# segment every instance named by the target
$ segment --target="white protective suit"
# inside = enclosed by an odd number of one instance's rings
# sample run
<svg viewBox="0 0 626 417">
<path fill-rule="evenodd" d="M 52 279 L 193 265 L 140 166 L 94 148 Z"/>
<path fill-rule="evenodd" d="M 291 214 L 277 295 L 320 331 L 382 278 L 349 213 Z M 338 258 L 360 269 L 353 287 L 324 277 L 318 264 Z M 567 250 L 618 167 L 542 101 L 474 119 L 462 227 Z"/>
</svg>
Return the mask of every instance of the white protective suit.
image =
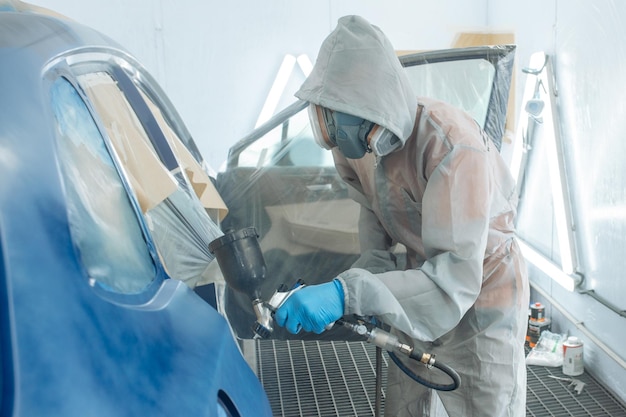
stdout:
<svg viewBox="0 0 626 417">
<path fill-rule="evenodd" d="M 460 374 L 463 383 L 456 391 L 438 393 L 449 416 L 521 417 L 525 415 L 526 379 L 524 347 L 529 299 L 526 267 L 514 237 L 514 220 L 517 202 L 514 182 L 494 144 L 469 115 L 440 101 L 415 97 L 391 44 L 379 29 L 358 16 L 347 16 L 340 19 L 337 27 L 323 43 L 313 71 L 295 95 L 301 99 L 378 123 L 406 141 L 403 148 L 381 158 L 369 153 L 361 159 L 347 159 L 334 147 L 333 152 L 336 168 L 361 206 L 359 230 L 362 255 L 353 268 L 339 275 L 344 287 L 346 315 L 376 316 L 419 351 L 435 353 L 437 360 L 450 366 Z M 430 390 L 409 378 L 390 361 L 385 407 L 386 416 L 428 416 Z M 403 362 L 422 378 L 445 384 L 451 382 L 445 374 L 408 359 Z M 396 242 L 406 246 L 406 269 L 399 271 L 392 250 Z"/>
</svg>

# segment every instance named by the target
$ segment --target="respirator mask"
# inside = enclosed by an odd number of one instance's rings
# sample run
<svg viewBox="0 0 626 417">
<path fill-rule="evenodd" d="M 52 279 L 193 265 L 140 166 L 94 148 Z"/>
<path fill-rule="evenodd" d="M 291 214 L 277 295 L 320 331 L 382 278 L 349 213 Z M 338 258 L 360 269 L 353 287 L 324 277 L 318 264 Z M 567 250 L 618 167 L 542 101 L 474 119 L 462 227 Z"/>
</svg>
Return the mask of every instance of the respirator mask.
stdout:
<svg viewBox="0 0 626 417">
<path fill-rule="evenodd" d="M 395 134 L 379 125 L 359 117 L 336 111 L 311 103 L 308 108 L 308 112 L 315 140 L 322 148 L 327 149 L 338 147 L 346 158 L 353 159 L 362 158 L 366 152 L 373 152 L 378 156 L 384 156 L 401 147 L 403 143 Z"/>
</svg>

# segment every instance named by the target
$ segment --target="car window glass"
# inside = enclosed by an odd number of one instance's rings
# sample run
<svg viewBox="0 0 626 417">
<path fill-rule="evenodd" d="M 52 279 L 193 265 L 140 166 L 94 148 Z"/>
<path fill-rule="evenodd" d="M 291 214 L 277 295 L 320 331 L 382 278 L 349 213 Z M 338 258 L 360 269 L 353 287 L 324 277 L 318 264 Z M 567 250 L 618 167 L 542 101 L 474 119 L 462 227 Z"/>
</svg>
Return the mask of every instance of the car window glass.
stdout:
<svg viewBox="0 0 626 417">
<path fill-rule="evenodd" d="M 465 110 L 483 127 L 485 123 L 495 74 L 495 66 L 488 61 L 483 59 L 466 59 L 468 60 L 434 62 L 423 65 L 417 65 L 404 68 L 417 96 L 424 96 L 442 100 Z"/>
<path fill-rule="evenodd" d="M 156 276 L 155 268 L 134 210 L 125 188 L 106 146 L 85 104 L 73 86 L 66 79 L 60 78 L 52 85 L 51 100 L 57 126 L 59 162 L 63 179 L 65 184 L 70 232 L 90 281 L 112 291 L 128 294 L 138 293 L 150 284 Z"/>
<path fill-rule="evenodd" d="M 278 126 L 254 142 L 239 155 L 239 166 L 246 167 L 259 167 L 276 165 L 310 167 L 334 167 L 331 153 L 316 144 L 309 121 L 307 111 L 303 110 L 295 114 Z"/>
<path fill-rule="evenodd" d="M 170 146 L 167 151 L 175 155 L 177 167 L 169 172 L 158 154 L 142 124 L 130 103 L 111 76 L 106 71 L 81 75 L 78 80 L 97 111 L 123 167 L 136 194 L 158 253 L 170 277 L 185 281 L 191 288 L 212 278 L 203 274 L 214 257 L 208 250 L 208 243 L 222 234 L 218 226 L 209 216 L 207 209 L 216 210 L 218 218 L 225 206 L 217 193 L 211 194 L 210 181 L 175 133 L 166 122 L 155 104 L 149 100 L 145 94 L 136 95 L 135 99 L 143 100 L 143 105 L 147 105 L 166 140 L 162 146 Z"/>
<path fill-rule="evenodd" d="M 487 117 L 496 69 L 494 65 L 485 59 L 467 59 L 455 61 L 442 61 L 404 67 L 413 89 L 418 96 L 424 96 L 442 100 L 465 110 L 484 128 Z M 314 141 L 308 118 L 307 112 L 303 110 L 295 114 L 278 126 L 252 143 L 240 153 L 237 165 L 241 167 L 258 167 L 279 165 L 288 166 L 308 166 L 333 167 L 332 155 L 318 146 Z"/>
</svg>

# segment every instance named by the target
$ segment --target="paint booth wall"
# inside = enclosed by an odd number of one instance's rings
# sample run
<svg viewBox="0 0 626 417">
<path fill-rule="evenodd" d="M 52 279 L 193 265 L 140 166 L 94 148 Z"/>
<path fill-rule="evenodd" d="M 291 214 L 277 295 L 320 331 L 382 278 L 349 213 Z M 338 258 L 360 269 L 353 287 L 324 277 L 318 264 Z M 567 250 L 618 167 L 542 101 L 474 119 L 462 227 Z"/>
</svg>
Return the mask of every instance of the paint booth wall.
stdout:
<svg viewBox="0 0 626 417">
<path fill-rule="evenodd" d="M 343 14 L 360 14 L 382 28 L 398 50 L 425 50 L 451 47 L 458 33 L 477 31 L 513 32 L 518 49 L 514 85 L 514 111 L 517 125 L 524 117 L 522 98 L 528 76 L 521 71 L 536 50 L 552 54 L 558 90 L 558 110 L 573 203 L 579 271 L 585 277 L 581 287 L 606 300 L 604 305 L 591 296 L 565 290 L 532 266 L 533 300 L 548 304 L 547 314 L 553 321 L 553 330 L 578 335 L 585 341 L 585 367 L 626 400 L 626 370 L 618 363 L 626 357 L 626 328 L 624 318 L 610 308 L 625 310 L 626 283 L 622 276 L 626 266 L 625 174 L 620 155 L 625 155 L 624 80 L 626 69 L 625 31 L 626 4 L 620 0 L 498 0 L 391 1 L 353 0 L 303 3 L 284 0 L 268 2 L 239 1 L 221 2 L 142 0 L 125 1 L 33 0 L 37 5 L 48 7 L 102 31 L 124 45 L 146 65 L 171 98 L 211 167 L 217 171 L 226 157 L 229 146 L 254 128 L 284 56 L 307 54 L 313 62 L 321 42 Z M 541 209 L 533 216 L 529 216 L 526 231 L 545 255 L 559 263 L 559 243 L 556 235 L 551 192 L 538 186 L 534 197 Z M 289 104 L 304 77 L 301 70 L 295 67 L 276 108 Z M 548 297 L 557 299 L 565 313 L 549 305 Z M 514 146 L 505 146 L 503 153 L 510 158 Z M 595 344 L 581 329 L 598 338 Z M 534 172 L 540 178 L 546 173 Z"/>
<path fill-rule="evenodd" d="M 50 8 L 101 31 L 125 46 L 143 63 L 162 86 L 180 113 L 205 158 L 213 169 L 218 170 L 226 158 L 229 146 L 253 130 L 286 53 L 297 57 L 305 53 L 313 62 L 322 41 L 335 26 L 338 18 L 347 14 L 359 14 L 376 23 L 387 33 L 397 49 L 409 50 L 445 48 L 450 46 L 457 32 L 466 29 L 484 28 L 486 24 L 486 0 L 421 1 L 407 2 L 400 0 L 351 0 L 315 2 L 281 0 L 263 1 L 240 0 L 221 2 L 193 0 L 172 1 L 158 0 L 94 0 L 87 2 L 79 0 L 31 0 L 37 5 Z M 303 72 L 296 65 L 284 91 L 278 109 L 294 101 L 293 94 L 304 80 Z"/>
<path fill-rule="evenodd" d="M 546 316 L 552 319 L 552 331 L 578 336 L 585 342 L 585 368 L 621 398 L 626 400 L 626 318 L 626 281 L 623 277 L 626 269 L 626 165 L 623 161 L 626 150 L 625 88 L 626 82 L 626 2 L 608 0 L 594 1 L 573 0 L 569 1 L 527 2 L 503 1 L 489 3 L 489 21 L 513 27 L 523 57 L 535 51 L 545 50 L 549 55 L 554 72 L 555 87 L 552 92 L 544 90 L 545 84 L 539 88 L 539 95 L 548 102 L 550 95 L 554 95 L 557 134 L 562 142 L 562 168 L 559 176 L 565 183 L 571 205 L 571 221 L 568 226 L 574 248 L 574 266 L 583 279 L 580 285 L 572 292 L 566 290 L 535 267 L 530 266 L 533 300 L 547 304 Z M 549 185 L 553 178 L 556 161 L 550 158 L 547 150 L 556 137 L 544 120 L 528 151 L 527 185 L 522 194 L 518 232 L 537 250 L 558 265 L 562 262 L 563 237 L 558 234 L 558 223 L 563 217 L 557 213 L 557 195 Z M 517 77 L 518 127 L 528 116 L 521 101 L 526 81 L 534 82 L 535 77 L 520 71 L 529 61 L 518 61 Z"/>
</svg>

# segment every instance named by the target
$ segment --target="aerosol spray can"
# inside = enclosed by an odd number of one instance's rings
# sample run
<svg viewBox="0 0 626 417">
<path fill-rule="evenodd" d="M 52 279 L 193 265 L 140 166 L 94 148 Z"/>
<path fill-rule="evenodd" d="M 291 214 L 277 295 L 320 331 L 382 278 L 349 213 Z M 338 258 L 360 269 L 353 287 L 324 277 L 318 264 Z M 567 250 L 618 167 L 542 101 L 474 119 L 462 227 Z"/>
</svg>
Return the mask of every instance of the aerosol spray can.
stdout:
<svg viewBox="0 0 626 417">
<path fill-rule="evenodd" d="M 563 343 L 563 365 L 562 370 L 563 374 L 571 376 L 577 376 L 583 374 L 584 370 L 583 355 L 583 343 L 577 337 L 571 336 Z"/>
</svg>

